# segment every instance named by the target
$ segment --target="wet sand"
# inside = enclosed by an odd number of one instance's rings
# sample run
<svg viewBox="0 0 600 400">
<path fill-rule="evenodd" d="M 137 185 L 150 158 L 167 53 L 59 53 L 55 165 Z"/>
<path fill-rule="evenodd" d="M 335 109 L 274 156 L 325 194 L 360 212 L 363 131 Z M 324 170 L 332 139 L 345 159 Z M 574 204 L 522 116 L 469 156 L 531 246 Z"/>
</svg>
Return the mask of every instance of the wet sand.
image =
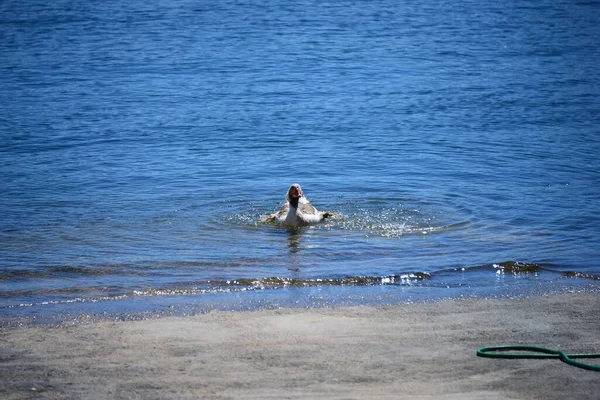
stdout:
<svg viewBox="0 0 600 400">
<path fill-rule="evenodd" d="M 35 326 L 2 329 L 0 351 L 0 396 L 4 399 L 304 399 L 312 398 L 347 399 L 597 399 L 600 392 L 600 373 L 576 368 L 556 360 L 513 360 L 478 358 L 475 354 L 479 347 L 506 344 L 527 344 L 560 349 L 574 353 L 600 352 L 600 296 L 592 292 L 510 300 L 449 300 L 433 303 L 375 307 L 371 306 L 324 309 L 290 309 L 235 312 L 211 312 L 203 315 L 120 322 L 102 321 L 61 327 Z M 600 358 L 585 361 L 600 364 Z"/>
</svg>

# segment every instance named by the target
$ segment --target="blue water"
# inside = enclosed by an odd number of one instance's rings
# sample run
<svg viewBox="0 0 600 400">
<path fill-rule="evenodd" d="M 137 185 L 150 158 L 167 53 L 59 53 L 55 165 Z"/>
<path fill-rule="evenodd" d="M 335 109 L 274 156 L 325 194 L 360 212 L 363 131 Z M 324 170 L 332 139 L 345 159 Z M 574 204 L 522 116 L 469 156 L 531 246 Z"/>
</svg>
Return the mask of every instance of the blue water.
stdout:
<svg viewBox="0 0 600 400">
<path fill-rule="evenodd" d="M 151 312 L 171 308 L 353 303 L 598 288 L 600 280 L 600 2 L 539 0 L 486 3 L 475 1 L 189 1 L 125 2 L 6 0 L 0 3 L 0 308 L 2 317 L 121 311 Z M 294 231 L 258 222 L 281 205 L 289 184 L 298 182 L 318 209 L 342 213 L 323 225 Z"/>
</svg>

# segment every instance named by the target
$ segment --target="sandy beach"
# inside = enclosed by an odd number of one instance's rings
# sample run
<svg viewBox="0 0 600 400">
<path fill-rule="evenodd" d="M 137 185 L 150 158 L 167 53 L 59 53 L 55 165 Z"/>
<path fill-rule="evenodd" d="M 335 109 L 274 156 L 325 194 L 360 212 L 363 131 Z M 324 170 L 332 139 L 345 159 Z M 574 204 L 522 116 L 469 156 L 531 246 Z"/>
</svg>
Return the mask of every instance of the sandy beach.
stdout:
<svg viewBox="0 0 600 400">
<path fill-rule="evenodd" d="M 314 398 L 347 399 L 597 399 L 600 392 L 600 373 L 576 368 L 556 360 L 516 360 L 478 358 L 475 351 L 480 347 L 507 344 L 537 345 L 577 353 L 600 352 L 600 296 L 592 292 L 510 300 L 449 300 L 432 303 L 374 307 L 370 306 L 326 309 L 290 309 L 241 312 L 211 312 L 203 315 L 123 322 L 103 321 L 67 326 L 33 326 L 2 329 L 0 352 L 0 398 L 9 399 L 301 399 Z M 600 363 L 600 359 L 590 359 L 589 363 Z"/>
</svg>

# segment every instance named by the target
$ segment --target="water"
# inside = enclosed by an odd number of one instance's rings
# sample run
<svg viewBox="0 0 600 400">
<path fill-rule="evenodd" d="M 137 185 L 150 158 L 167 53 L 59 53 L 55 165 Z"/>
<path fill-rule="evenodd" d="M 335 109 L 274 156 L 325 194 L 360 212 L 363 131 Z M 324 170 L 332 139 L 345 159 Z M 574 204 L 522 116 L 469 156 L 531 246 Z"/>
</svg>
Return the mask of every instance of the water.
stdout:
<svg viewBox="0 0 600 400">
<path fill-rule="evenodd" d="M 168 310 L 380 303 L 444 297 L 509 295 L 567 290 L 598 290 L 600 273 L 600 91 L 600 2 L 518 0 L 507 3 L 412 1 L 328 2 L 200 1 L 119 2 L 10 0 L 0 3 L 0 312 L 3 317 L 45 318 L 66 313 L 153 313 Z M 317 208 L 343 214 L 322 225 L 294 231 L 257 222 L 280 206 L 290 183 L 299 183 Z"/>
</svg>

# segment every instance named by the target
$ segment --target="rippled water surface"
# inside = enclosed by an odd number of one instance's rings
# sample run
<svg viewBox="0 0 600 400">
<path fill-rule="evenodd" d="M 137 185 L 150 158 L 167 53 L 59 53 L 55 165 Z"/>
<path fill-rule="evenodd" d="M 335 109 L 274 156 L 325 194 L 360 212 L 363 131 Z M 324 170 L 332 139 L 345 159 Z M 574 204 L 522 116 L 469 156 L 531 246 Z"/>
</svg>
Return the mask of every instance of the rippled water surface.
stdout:
<svg viewBox="0 0 600 400">
<path fill-rule="evenodd" d="M 0 312 L 3 316 L 120 310 L 145 311 L 197 304 L 219 307 L 229 304 L 301 304 L 407 300 L 448 296 L 512 294 L 530 290 L 598 287 L 600 264 L 600 3 L 544 0 L 486 4 L 472 1 L 345 1 L 329 2 L 199 1 L 119 2 L 10 0 L 0 3 Z M 342 213 L 321 226 L 292 230 L 258 222 L 281 205 L 289 184 L 298 182 L 318 209 Z"/>
</svg>

